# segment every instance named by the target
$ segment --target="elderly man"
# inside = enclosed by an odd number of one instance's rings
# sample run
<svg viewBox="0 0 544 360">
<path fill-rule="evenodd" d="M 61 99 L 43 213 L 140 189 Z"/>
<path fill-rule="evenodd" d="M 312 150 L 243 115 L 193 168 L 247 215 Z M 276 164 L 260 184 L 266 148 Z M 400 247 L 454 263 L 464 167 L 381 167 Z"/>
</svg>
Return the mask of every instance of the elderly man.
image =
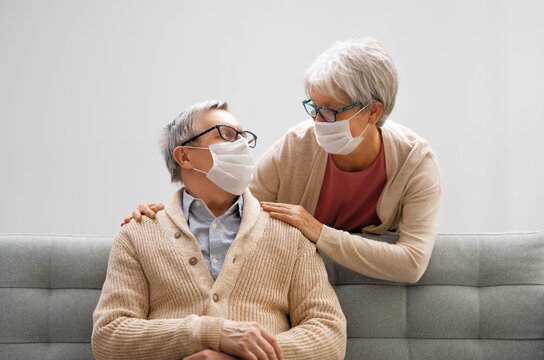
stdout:
<svg viewBox="0 0 544 360">
<path fill-rule="evenodd" d="M 93 317 L 92 347 L 96 358 L 135 359 L 139 358 L 156 359 L 342 359 L 345 353 L 346 337 L 346 323 L 336 296 L 328 282 L 324 265 L 314 245 L 295 228 L 282 221 L 271 218 L 246 188 L 252 176 L 253 164 L 248 150 L 256 144 L 256 136 L 248 131 L 243 131 L 239 123 L 228 111 L 226 102 L 208 101 L 190 107 L 165 128 L 162 139 L 163 154 L 173 181 L 181 181 L 185 186 L 174 195 L 163 211 L 158 212 L 154 219 L 146 218 L 140 223 L 133 221 L 123 227 L 115 239 L 101 296 Z"/>
</svg>

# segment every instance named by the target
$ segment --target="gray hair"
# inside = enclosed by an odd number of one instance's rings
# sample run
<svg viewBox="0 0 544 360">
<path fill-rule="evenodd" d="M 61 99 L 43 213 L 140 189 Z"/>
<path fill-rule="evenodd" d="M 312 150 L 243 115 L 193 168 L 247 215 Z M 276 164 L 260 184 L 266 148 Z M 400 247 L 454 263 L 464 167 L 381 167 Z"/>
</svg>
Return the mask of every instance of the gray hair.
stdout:
<svg viewBox="0 0 544 360">
<path fill-rule="evenodd" d="M 362 41 L 350 40 L 342 42 L 336 42 L 313 62 L 306 72 L 304 83 L 306 94 L 309 98 L 312 86 L 339 101 L 343 100 L 341 95 L 346 94 L 352 102 L 360 102 L 365 105 L 373 101 L 380 101 L 383 105 L 383 112 L 376 125 L 382 126 L 394 107 L 398 86 L 398 74 L 390 56 L 386 53 L 382 45 L 376 39 L 368 38 Z"/>
<path fill-rule="evenodd" d="M 163 128 L 162 134 L 159 142 L 162 154 L 171 177 L 171 182 L 181 182 L 182 180 L 180 175 L 179 166 L 175 160 L 173 154 L 174 149 L 185 141 L 196 135 L 200 131 L 202 131 L 198 125 L 197 121 L 201 115 L 210 110 L 228 110 L 228 105 L 225 101 L 212 100 L 208 100 L 203 102 L 192 105 L 187 108 L 177 117 Z"/>
</svg>

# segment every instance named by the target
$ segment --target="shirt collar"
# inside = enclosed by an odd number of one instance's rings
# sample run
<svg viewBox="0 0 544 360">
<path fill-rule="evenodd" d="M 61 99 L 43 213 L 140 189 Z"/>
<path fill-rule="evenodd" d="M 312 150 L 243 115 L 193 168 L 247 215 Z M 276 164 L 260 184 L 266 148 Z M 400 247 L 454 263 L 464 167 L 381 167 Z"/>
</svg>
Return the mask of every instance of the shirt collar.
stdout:
<svg viewBox="0 0 544 360">
<path fill-rule="evenodd" d="M 199 201 L 203 204 L 205 204 L 201 199 L 195 198 L 188 193 L 185 188 L 183 190 L 182 201 L 182 208 L 184 216 L 187 221 L 189 220 L 190 212 L 191 207 L 195 201 Z M 224 215 L 228 215 L 233 214 L 236 210 L 242 219 L 243 207 L 243 196 L 238 196 L 238 198 L 232 206 L 226 211 Z"/>
</svg>

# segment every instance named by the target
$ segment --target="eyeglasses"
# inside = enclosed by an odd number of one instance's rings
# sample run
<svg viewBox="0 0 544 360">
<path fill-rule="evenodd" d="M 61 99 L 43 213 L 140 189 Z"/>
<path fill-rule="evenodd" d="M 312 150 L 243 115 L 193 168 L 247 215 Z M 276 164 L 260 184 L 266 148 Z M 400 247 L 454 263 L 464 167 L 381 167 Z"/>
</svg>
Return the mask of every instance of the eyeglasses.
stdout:
<svg viewBox="0 0 544 360">
<path fill-rule="evenodd" d="M 257 136 L 253 133 L 249 131 L 239 131 L 230 126 L 226 125 L 216 125 L 198 134 L 187 140 L 181 144 L 183 146 L 192 141 L 196 140 L 197 138 L 214 130 L 217 129 L 221 138 L 226 141 L 234 142 L 241 136 L 247 140 L 249 147 L 253 148 L 256 146 Z"/>
<path fill-rule="evenodd" d="M 323 107 L 317 107 L 311 104 L 311 99 L 306 99 L 308 100 L 301 101 L 307 113 L 315 120 L 318 114 L 327 122 L 337 122 L 336 115 L 351 109 L 357 106 L 363 105 L 362 103 L 358 102 L 338 110 L 335 110 Z"/>
</svg>

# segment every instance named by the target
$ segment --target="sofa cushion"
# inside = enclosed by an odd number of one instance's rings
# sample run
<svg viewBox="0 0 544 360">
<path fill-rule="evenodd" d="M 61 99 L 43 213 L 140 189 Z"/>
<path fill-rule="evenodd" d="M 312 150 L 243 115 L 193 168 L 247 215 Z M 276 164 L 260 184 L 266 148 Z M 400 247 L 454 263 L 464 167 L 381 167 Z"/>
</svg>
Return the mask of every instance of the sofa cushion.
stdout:
<svg viewBox="0 0 544 360">
<path fill-rule="evenodd" d="M 512 233 L 508 234 L 483 234 L 439 235 L 427 271 L 417 284 L 404 284 L 369 278 L 351 271 L 325 258 L 329 279 L 336 291 L 348 321 L 348 340 L 347 359 L 544 359 L 544 233 Z M 105 277 L 112 237 L 89 236 L 0 234 L 0 302 L 3 306 L 0 317 L 0 359 L 92 359 L 90 340 L 92 329 L 92 317 Z M 397 236 L 368 236 L 379 241 L 396 242 Z"/>
<path fill-rule="evenodd" d="M 544 233 L 509 233 L 505 234 L 483 234 L 439 235 L 427 271 L 417 284 L 406 284 L 390 282 L 369 278 L 341 266 L 324 257 L 330 281 L 337 293 L 348 322 L 348 359 L 514 359 L 544 359 Z M 376 236 L 364 234 L 368 238 L 395 243 L 397 236 Z"/>
<path fill-rule="evenodd" d="M 0 316 L 0 359 L 93 359 L 90 341 L 92 330 L 92 314 L 99 298 L 105 277 L 112 238 L 99 236 L 37 235 L 18 235 L 0 234 L 0 303 L 3 307 Z"/>
</svg>

